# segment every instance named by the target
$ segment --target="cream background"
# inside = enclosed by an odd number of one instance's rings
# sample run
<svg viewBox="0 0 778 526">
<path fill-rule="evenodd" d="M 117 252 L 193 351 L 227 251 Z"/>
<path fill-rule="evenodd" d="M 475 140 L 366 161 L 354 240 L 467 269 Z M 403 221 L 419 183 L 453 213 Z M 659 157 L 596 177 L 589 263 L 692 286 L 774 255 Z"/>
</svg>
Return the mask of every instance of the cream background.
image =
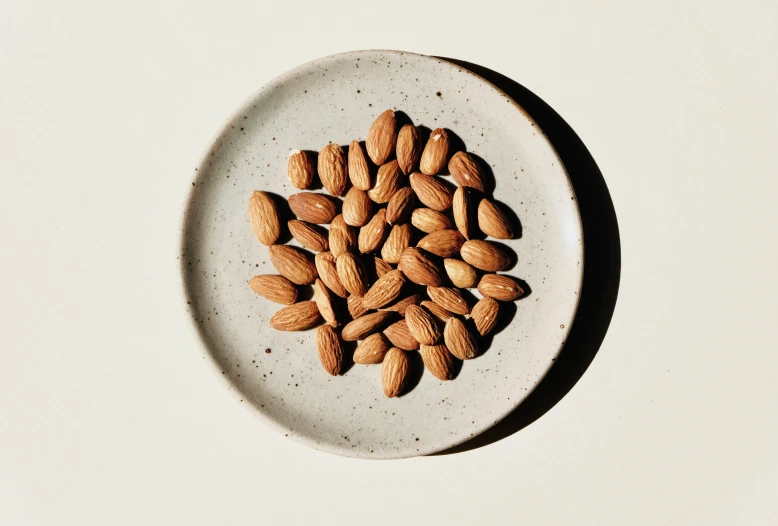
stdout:
<svg viewBox="0 0 778 526">
<path fill-rule="evenodd" d="M 778 289 L 776 277 L 776 184 L 778 8 L 771 2 L 610 2 L 426 3 L 397 0 L 379 18 L 366 2 L 137 2 L 108 6 L 101 2 L 1 2 L 0 7 L 0 230 L 3 285 L 0 301 L 0 523 L 5 524 L 538 524 L 776 524 L 778 509 L 770 502 L 778 485 L 778 355 L 775 342 Z M 573 127 L 599 164 L 615 205 L 621 234 L 622 270 L 618 302 L 605 342 L 585 375 L 560 403 L 528 428 L 491 446 L 452 456 L 381 462 L 346 459 L 310 450 L 275 433 L 235 402 L 195 351 L 196 341 L 178 296 L 177 228 L 191 170 L 223 120 L 258 86 L 293 66 L 318 56 L 360 48 L 394 48 L 459 58 L 497 70 L 537 93 Z"/>
</svg>

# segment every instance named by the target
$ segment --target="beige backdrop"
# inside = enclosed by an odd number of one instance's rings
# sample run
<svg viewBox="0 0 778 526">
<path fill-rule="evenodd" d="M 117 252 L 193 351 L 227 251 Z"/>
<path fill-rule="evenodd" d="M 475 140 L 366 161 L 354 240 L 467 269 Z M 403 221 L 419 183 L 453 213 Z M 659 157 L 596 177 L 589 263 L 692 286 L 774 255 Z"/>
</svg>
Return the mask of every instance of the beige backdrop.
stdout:
<svg viewBox="0 0 778 526">
<path fill-rule="evenodd" d="M 778 382 L 776 246 L 778 13 L 774 2 L 417 2 L 156 2 L 10 2 L 0 2 L 0 236 L 2 240 L 0 313 L 0 523 L 9 525 L 418 524 L 734 524 L 778 524 L 774 498 L 778 481 Z M 564 117 L 591 151 L 609 187 L 619 221 L 622 255 L 621 286 L 611 328 L 588 371 L 560 403 L 524 430 L 490 446 L 456 455 L 380 463 L 345 459 L 307 449 L 266 428 L 228 394 L 199 355 L 178 295 L 176 230 L 191 170 L 223 120 L 256 88 L 279 73 L 318 56 L 360 48 L 394 48 L 457 58 L 495 69 L 530 88 Z"/>
</svg>

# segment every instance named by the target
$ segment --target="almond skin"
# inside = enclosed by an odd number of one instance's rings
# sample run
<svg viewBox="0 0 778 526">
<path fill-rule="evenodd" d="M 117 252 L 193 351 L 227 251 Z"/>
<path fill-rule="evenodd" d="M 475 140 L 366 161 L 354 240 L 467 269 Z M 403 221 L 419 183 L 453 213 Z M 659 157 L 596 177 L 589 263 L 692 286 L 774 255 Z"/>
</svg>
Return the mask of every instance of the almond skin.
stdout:
<svg viewBox="0 0 778 526">
<path fill-rule="evenodd" d="M 397 139 L 397 121 L 393 110 L 386 110 L 378 116 L 371 126 L 366 141 L 366 147 L 368 154 L 374 163 L 378 165 L 384 164 L 391 156 L 395 151 Z"/>
<path fill-rule="evenodd" d="M 488 199 L 482 199 L 478 206 L 477 217 L 480 230 L 489 236 L 499 239 L 513 239 L 513 229 L 509 219 L 502 209 L 495 203 Z"/>
<path fill-rule="evenodd" d="M 333 327 L 337 327 L 338 323 L 335 311 L 333 307 L 331 293 L 324 284 L 321 279 L 317 279 L 314 284 L 314 290 L 313 299 L 322 317 L 327 323 Z"/>
<path fill-rule="evenodd" d="M 273 245 L 269 247 L 269 252 L 271 261 L 280 274 L 294 283 L 298 285 L 312 284 L 318 275 L 316 267 L 309 253 L 295 247 L 280 245 Z"/>
<path fill-rule="evenodd" d="M 456 287 L 463 288 L 470 288 L 475 287 L 478 282 L 478 276 L 476 270 L 469 264 L 463 261 L 455 259 L 448 258 L 444 260 L 444 268 L 450 280 Z"/>
<path fill-rule="evenodd" d="M 315 265 L 319 276 L 326 286 L 331 291 L 341 298 L 344 298 L 349 294 L 340 282 L 337 272 L 336 259 L 334 255 L 330 252 L 323 252 L 315 255 Z"/>
<path fill-rule="evenodd" d="M 379 204 L 388 202 L 391 198 L 402 186 L 405 177 L 400 170 L 396 160 L 394 160 L 379 166 L 374 187 L 367 192 L 370 199 Z"/>
<path fill-rule="evenodd" d="M 387 397 L 392 398 L 402 393 L 405 386 L 409 368 L 409 361 L 407 355 L 403 350 L 393 347 L 387 351 L 384 357 L 382 367 L 382 385 L 384 393 Z"/>
<path fill-rule="evenodd" d="M 385 336 L 381 333 L 374 333 L 363 340 L 357 347 L 353 355 L 353 359 L 355 363 L 366 365 L 381 363 L 391 346 Z"/>
<path fill-rule="evenodd" d="M 286 331 L 300 331 L 307 330 L 315 326 L 322 320 L 318 309 L 316 305 L 313 301 L 305 301 L 285 307 L 278 311 L 270 320 L 270 325 L 277 330 Z"/>
<path fill-rule="evenodd" d="M 292 211 L 299 219 L 316 224 L 329 224 L 337 214 L 337 210 L 335 202 L 329 197 L 325 195 L 309 192 L 303 192 L 291 195 L 288 200 L 289 205 Z"/>
<path fill-rule="evenodd" d="M 288 157 L 288 177 L 293 186 L 299 189 L 306 189 L 311 185 L 315 172 L 315 168 L 311 154 L 308 152 L 300 150 L 293 150 Z"/>
<path fill-rule="evenodd" d="M 355 320 L 360 317 L 364 315 L 368 312 L 362 305 L 362 297 L 354 295 L 349 295 L 347 299 L 347 308 L 353 320 Z"/>
<path fill-rule="evenodd" d="M 325 189 L 333 196 L 340 196 L 344 193 L 347 182 L 347 161 L 345 153 L 341 146 L 334 144 L 329 144 L 320 151 L 318 158 L 318 169 L 319 177 Z"/>
<path fill-rule="evenodd" d="M 406 281 L 404 276 L 400 270 L 393 270 L 377 280 L 364 296 L 362 302 L 363 307 L 370 310 L 382 307 L 395 301 L 400 295 L 402 288 Z"/>
<path fill-rule="evenodd" d="M 357 244 L 357 230 L 346 223 L 342 213 L 334 218 L 330 226 L 329 233 L 329 246 L 332 253 L 336 258 L 345 253 L 355 251 Z"/>
<path fill-rule="evenodd" d="M 453 198 L 453 191 L 439 179 L 435 177 L 419 172 L 414 172 L 409 178 L 410 184 L 418 200 L 426 206 L 434 210 L 443 211 L 451 207 Z"/>
<path fill-rule="evenodd" d="M 486 296 L 478 302 L 473 308 L 470 315 L 470 319 L 474 324 L 477 331 L 481 336 L 485 336 L 491 332 L 496 325 L 499 317 L 499 303 L 495 300 Z"/>
<path fill-rule="evenodd" d="M 448 169 L 453 178 L 459 186 L 465 186 L 474 188 L 481 192 L 485 192 L 486 188 L 484 172 L 479 162 L 472 156 L 464 152 L 457 152 L 451 158 L 448 164 Z"/>
<path fill-rule="evenodd" d="M 383 331 L 383 333 L 394 346 L 404 350 L 415 350 L 419 348 L 419 343 L 413 336 L 409 330 L 405 319 L 395 322 Z"/>
<path fill-rule="evenodd" d="M 348 154 L 348 174 L 353 186 L 359 190 L 366 191 L 372 187 L 370 167 L 367 158 L 361 144 L 355 140 L 350 143 Z"/>
<path fill-rule="evenodd" d="M 505 270 L 513 264 L 514 260 L 513 256 L 506 247 L 492 242 L 479 240 L 469 240 L 464 243 L 461 249 L 460 254 L 463 260 L 477 268 L 489 272 L 493 272 Z"/>
<path fill-rule="evenodd" d="M 398 263 L 403 251 L 411 245 L 412 237 L 412 232 L 411 225 L 406 224 L 395 225 L 392 229 L 381 249 L 381 256 L 386 262 L 394 264 Z"/>
<path fill-rule="evenodd" d="M 294 304 L 298 297 L 298 290 L 292 282 L 280 275 L 259 275 L 254 277 L 249 281 L 249 285 L 254 292 L 274 302 L 282 304 Z"/>
<path fill-rule="evenodd" d="M 434 175 L 439 173 L 445 167 L 449 152 L 450 144 L 450 140 L 446 131 L 442 128 L 438 128 L 433 131 L 423 151 L 420 161 L 420 171 L 428 175 Z"/>
<path fill-rule="evenodd" d="M 411 218 L 411 222 L 413 226 L 426 233 L 431 233 L 438 230 L 451 229 L 452 225 L 447 216 L 440 212 L 429 208 L 418 208 L 413 211 Z"/>
<path fill-rule="evenodd" d="M 249 217 L 251 226 L 254 233 L 259 242 L 265 245 L 273 245 L 277 240 L 281 233 L 280 221 L 276 205 L 271 197 L 264 192 L 258 191 L 254 191 L 249 202 Z"/>
<path fill-rule="evenodd" d="M 359 296 L 364 296 L 368 289 L 367 282 L 366 270 L 361 260 L 355 255 L 351 253 L 344 253 L 337 257 L 336 266 L 339 279 L 344 288 L 351 294 Z"/>
<path fill-rule="evenodd" d="M 458 253 L 465 240 L 459 232 L 455 230 L 441 230 L 429 234 L 420 240 L 417 247 L 425 250 L 435 255 L 442 257 L 447 258 Z"/>
<path fill-rule="evenodd" d="M 417 305 L 421 303 L 424 299 L 424 295 L 420 294 L 415 294 L 400 300 L 393 304 L 384 307 L 379 309 L 383 311 L 390 311 L 397 312 L 401 316 L 406 316 L 407 307 L 411 305 Z"/>
<path fill-rule="evenodd" d="M 466 239 L 472 239 L 476 234 L 475 226 L 476 220 L 475 198 L 469 189 L 465 187 L 458 187 L 453 196 L 452 209 L 455 222 L 457 228 Z"/>
<path fill-rule="evenodd" d="M 391 198 L 387 206 L 387 213 L 386 218 L 388 223 L 393 225 L 395 224 L 404 223 L 408 221 L 415 205 L 415 195 L 411 187 L 405 187 L 398 190 Z"/>
<path fill-rule="evenodd" d="M 363 226 L 369 221 L 372 216 L 372 202 L 365 191 L 352 187 L 346 194 L 342 207 L 342 214 L 346 223 L 350 226 L 355 227 L 359 227 Z"/>
<path fill-rule="evenodd" d="M 428 371 L 440 380 L 446 381 L 453 379 L 453 364 L 454 358 L 444 344 L 438 345 L 425 345 L 421 344 L 419 351 L 424 364 Z"/>
<path fill-rule="evenodd" d="M 445 324 L 449 318 L 456 317 L 456 315 L 434 302 L 433 301 L 425 300 L 419 304 L 431 313 L 434 317 L 440 321 Z"/>
<path fill-rule="evenodd" d="M 385 274 L 394 270 L 392 266 L 386 261 L 381 258 L 375 257 L 374 262 L 377 278 L 382 278 Z"/>
<path fill-rule="evenodd" d="M 287 223 L 290 232 L 294 239 L 304 247 L 315 252 L 320 252 L 327 251 L 329 247 L 328 239 L 311 224 L 307 222 L 299 220 L 291 220 Z"/>
<path fill-rule="evenodd" d="M 374 333 L 379 332 L 394 318 L 395 313 L 379 311 L 372 313 L 366 314 L 350 322 L 343 328 L 341 336 L 346 341 L 352 341 L 361 340 Z"/>
<path fill-rule="evenodd" d="M 512 301 L 517 299 L 524 294 L 524 290 L 513 278 L 504 275 L 490 274 L 485 274 L 481 279 L 478 285 L 479 292 L 484 296 L 492 298 L 502 301 Z"/>
<path fill-rule="evenodd" d="M 335 376 L 339 374 L 342 368 L 343 348 L 341 340 L 337 333 L 331 326 L 324 325 L 318 327 L 316 337 L 318 353 L 321 362 L 324 368 L 330 375 Z"/>
<path fill-rule="evenodd" d="M 421 157 L 422 149 L 422 138 L 418 129 L 414 125 L 406 124 L 400 129 L 397 139 L 396 156 L 400 167 L 404 174 L 407 175 L 417 168 Z"/>
<path fill-rule="evenodd" d="M 449 311 L 456 314 L 465 315 L 470 312 L 470 306 L 463 296 L 459 289 L 450 287 L 427 287 L 428 296 L 437 304 Z"/>
<path fill-rule="evenodd" d="M 424 251 L 413 247 L 404 250 L 400 258 L 398 265 L 398 269 L 402 271 L 409 280 L 417 284 L 436 287 L 442 285 L 443 273 L 440 267 Z"/>
<path fill-rule="evenodd" d="M 379 248 L 383 242 L 388 226 L 386 222 L 386 213 L 385 209 L 381 209 L 376 214 L 367 224 L 360 229 L 358 239 L 358 247 L 360 252 L 364 254 L 373 252 Z"/>
<path fill-rule="evenodd" d="M 409 331 L 418 342 L 423 345 L 434 345 L 442 336 L 442 331 L 437 321 L 430 313 L 420 306 L 414 305 L 407 306 L 405 320 Z"/>
<path fill-rule="evenodd" d="M 473 359 L 478 353 L 477 343 L 474 337 L 468 330 L 463 322 L 456 317 L 452 317 L 446 322 L 444 330 L 444 338 L 445 344 L 449 351 L 456 357 L 462 360 Z"/>
</svg>

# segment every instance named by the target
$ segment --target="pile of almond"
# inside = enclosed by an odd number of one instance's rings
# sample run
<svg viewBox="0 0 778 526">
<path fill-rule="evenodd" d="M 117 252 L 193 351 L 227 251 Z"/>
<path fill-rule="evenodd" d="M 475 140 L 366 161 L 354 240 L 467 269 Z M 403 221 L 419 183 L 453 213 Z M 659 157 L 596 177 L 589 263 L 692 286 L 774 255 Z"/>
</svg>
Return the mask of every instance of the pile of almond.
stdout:
<svg viewBox="0 0 778 526">
<path fill-rule="evenodd" d="M 286 305 L 271 318 L 270 326 L 283 331 L 301 331 L 318 327 L 316 337 L 319 357 L 326 371 L 333 376 L 341 372 L 345 341 L 360 341 L 352 357 L 356 364 L 381 364 L 384 394 L 391 398 L 403 392 L 408 374 L 410 352 L 419 352 L 426 368 L 440 380 L 452 379 L 455 359 L 467 360 L 478 356 L 478 339 L 494 330 L 502 303 L 518 299 L 524 292 L 518 282 L 509 276 L 497 274 L 513 265 L 513 254 L 506 246 L 479 238 L 512 239 L 513 228 L 505 212 L 488 195 L 489 190 L 482 165 L 467 152 L 453 152 L 449 135 L 442 127 L 433 131 L 424 145 L 420 130 L 409 123 L 399 128 L 394 111 L 386 110 L 372 124 L 364 146 L 352 140 L 347 153 L 338 144 L 328 144 L 318 153 L 295 150 L 288 157 L 288 177 L 294 186 L 304 191 L 312 185 L 317 174 L 327 193 L 301 192 L 288 197 L 289 208 L 297 216 L 286 225 L 293 238 L 312 253 L 296 247 L 276 244 L 283 230 L 277 203 L 264 192 L 255 191 L 249 201 L 250 224 L 259 242 L 269 247 L 270 259 L 280 275 L 259 275 L 248 281 L 252 290 L 272 301 Z M 298 301 L 299 287 L 313 284 L 313 301 Z M 476 288 L 484 298 L 472 305 L 461 289 Z M 459 187 L 437 177 L 447 171 Z M 329 224 L 328 232 L 318 225 Z"/>
</svg>

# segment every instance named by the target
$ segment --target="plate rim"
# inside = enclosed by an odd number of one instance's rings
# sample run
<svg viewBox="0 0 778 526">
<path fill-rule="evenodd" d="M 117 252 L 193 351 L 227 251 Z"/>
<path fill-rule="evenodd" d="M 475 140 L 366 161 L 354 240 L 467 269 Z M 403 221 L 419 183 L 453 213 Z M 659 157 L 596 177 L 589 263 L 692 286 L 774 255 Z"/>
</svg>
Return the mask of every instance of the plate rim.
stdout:
<svg viewBox="0 0 778 526">
<path fill-rule="evenodd" d="M 434 61 L 472 76 L 504 98 L 541 133 L 564 173 L 567 192 L 572 198 L 579 241 L 576 246 L 580 262 L 576 284 L 575 304 L 563 330 L 563 337 L 551 360 L 534 385 L 522 394 L 506 413 L 469 436 L 436 445 L 421 452 L 384 451 L 366 456 L 360 452 L 338 447 L 333 444 L 317 442 L 308 435 L 290 431 L 254 405 L 242 403 L 241 393 L 225 374 L 214 374 L 235 399 L 251 413 L 266 425 L 294 441 L 316 450 L 343 457 L 370 460 L 389 460 L 419 457 L 441 452 L 462 444 L 484 433 L 512 414 L 541 383 L 553 366 L 565 345 L 575 322 L 580 304 L 585 268 L 585 244 L 583 224 L 578 199 L 567 168 L 547 134 L 524 108 L 504 91 L 477 73 L 441 57 L 400 50 L 382 49 L 361 49 L 321 56 L 300 64 L 273 77 L 251 92 L 223 121 L 217 132 L 213 135 L 202 153 L 190 178 L 186 180 L 187 188 L 181 205 L 178 226 L 178 244 L 177 248 L 179 296 L 187 316 L 189 331 L 193 332 L 200 344 L 200 355 L 206 358 L 214 373 L 220 373 L 221 369 L 189 307 L 191 303 L 186 280 L 186 264 L 183 256 L 185 249 L 185 235 L 198 178 L 211 155 L 219 147 L 220 141 L 229 131 L 232 121 L 251 107 L 252 103 L 269 85 L 284 82 L 295 73 L 323 60 L 378 53 L 399 56 L 408 55 Z"/>
</svg>

